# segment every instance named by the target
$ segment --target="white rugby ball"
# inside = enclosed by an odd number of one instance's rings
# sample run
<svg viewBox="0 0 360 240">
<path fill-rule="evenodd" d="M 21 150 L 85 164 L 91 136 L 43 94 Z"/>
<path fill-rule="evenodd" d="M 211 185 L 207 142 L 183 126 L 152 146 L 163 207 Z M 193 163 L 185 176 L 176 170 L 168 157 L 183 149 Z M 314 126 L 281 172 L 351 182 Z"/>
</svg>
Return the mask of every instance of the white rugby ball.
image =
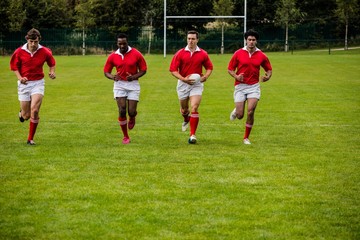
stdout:
<svg viewBox="0 0 360 240">
<path fill-rule="evenodd" d="M 195 83 L 199 83 L 201 79 L 201 76 L 199 74 L 193 73 L 195 74 L 191 74 L 189 77 L 189 79 L 194 79 L 195 81 Z"/>
</svg>

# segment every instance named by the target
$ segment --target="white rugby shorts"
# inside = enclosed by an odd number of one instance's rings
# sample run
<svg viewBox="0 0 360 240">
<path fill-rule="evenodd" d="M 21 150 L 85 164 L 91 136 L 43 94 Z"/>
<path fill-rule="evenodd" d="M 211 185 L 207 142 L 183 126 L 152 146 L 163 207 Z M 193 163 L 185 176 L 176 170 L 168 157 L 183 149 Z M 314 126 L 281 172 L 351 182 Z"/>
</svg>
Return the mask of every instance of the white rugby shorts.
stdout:
<svg viewBox="0 0 360 240">
<path fill-rule="evenodd" d="M 114 91 L 114 99 L 116 99 L 118 97 L 125 97 L 129 100 L 132 100 L 139 101 L 140 93 L 140 85 L 138 81 L 139 80 L 129 81 L 131 82 L 125 81 L 120 81 L 122 80 L 114 82 L 113 93 Z"/>
<path fill-rule="evenodd" d="M 193 85 L 190 85 L 178 79 L 177 88 L 178 99 L 181 100 L 185 99 L 191 96 L 199 95 L 203 95 L 202 94 L 204 88 L 204 84 L 200 82 Z"/>
<path fill-rule="evenodd" d="M 44 95 L 45 87 L 45 80 L 43 79 L 39 80 L 33 81 L 27 81 L 27 84 L 22 84 L 18 79 L 18 97 L 19 101 L 31 101 L 31 96 L 35 94 L 39 94 Z"/>
<path fill-rule="evenodd" d="M 245 99 L 251 98 L 255 98 L 259 100 L 261 95 L 260 84 L 261 83 L 257 83 L 252 85 L 244 84 L 239 84 L 235 86 L 234 95 L 234 102 L 243 102 L 247 100 Z"/>
</svg>

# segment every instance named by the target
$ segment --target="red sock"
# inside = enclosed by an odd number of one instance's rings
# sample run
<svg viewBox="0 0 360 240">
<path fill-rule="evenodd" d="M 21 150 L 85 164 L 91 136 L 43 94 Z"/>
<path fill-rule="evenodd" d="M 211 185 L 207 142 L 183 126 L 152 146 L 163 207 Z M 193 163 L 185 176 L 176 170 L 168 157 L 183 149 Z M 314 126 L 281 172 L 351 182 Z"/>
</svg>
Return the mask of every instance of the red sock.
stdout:
<svg viewBox="0 0 360 240">
<path fill-rule="evenodd" d="M 190 135 L 195 135 L 197 128 L 199 120 L 199 116 L 198 112 L 192 112 L 190 118 Z"/>
<path fill-rule="evenodd" d="M 125 137 L 129 138 L 127 125 L 127 121 L 126 117 L 122 118 L 123 117 L 119 117 L 118 120 L 120 126 L 122 130 L 124 137 Z"/>
<path fill-rule="evenodd" d="M 33 140 L 35 134 L 39 121 L 39 119 L 35 119 L 31 118 L 30 120 L 30 124 L 29 131 L 28 140 Z"/>
<path fill-rule="evenodd" d="M 252 126 L 254 126 L 250 124 L 246 124 L 245 135 L 244 134 L 244 139 L 249 138 L 250 133 L 252 129 Z"/>
</svg>

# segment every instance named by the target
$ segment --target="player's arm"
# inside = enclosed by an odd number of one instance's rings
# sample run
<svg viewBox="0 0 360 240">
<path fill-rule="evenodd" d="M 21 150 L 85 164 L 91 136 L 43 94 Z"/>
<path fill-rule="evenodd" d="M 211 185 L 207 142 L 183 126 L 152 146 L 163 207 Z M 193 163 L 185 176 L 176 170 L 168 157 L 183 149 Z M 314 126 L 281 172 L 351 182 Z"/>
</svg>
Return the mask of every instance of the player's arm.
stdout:
<svg viewBox="0 0 360 240">
<path fill-rule="evenodd" d="M 53 66 L 49 68 L 49 76 L 51 79 L 55 79 L 56 78 L 55 71 L 55 66 Z"/>
<path fill-rule="evenodd" d="M 112 71 L 114 67 L 113 61 L 112 59 L 114 58 L 114 54 L 111 54 L 107 59 L 104 66 L 104 69 L 103 69 L 105 77 L 113 81 L 118 81 L 119 79 L 118 75 L 116 74 L 112 74 Z"/>
<path fill-rule="evenodd" d="M 186 80 L 186 78 L 181 75 L 178 71 L 172 71 L 171 74 L 176 78 L 180 80 L 185 82 Z"/>
<path fill-rule="evenodd" d="M 177 71 L 172 71 L 171 74 L 176 78 L 186 83 L 191 85 L 195 83 L 195 80 L 193 79 L 188 79 L 187 75 L 186 77 L 184 77 Z"/>
<path fill-rule="evenodd" d="M 28 77 L 22 77 L 19 71 L 17 70 L 12 71 L 14 72 L 17 78 L 20 82 L 20 83 L 24 84 L 27 84 L 28 79 L 26 78 Z"/>
<path fill-rule="evenodd" d="M 238 76 L 234 70 L 228 70 L 228 73 L 236 80 L 240 82 L 243 82 L 243 76 L 244 74 L 242 73 L 241 72 Z"/>
<path fill-rule="evenodd" d="M 141 77 L 146 74 L 146 70 L 139 70 L 136 74 L 132 75 L 128 72 L 127 73 L 127 81 L 130 81 L 137 80 Z"/>
<path fill-rule="evenodd" d="M 116 81 L 117 81 L 116 76 L 117 76 L 115 73 L 115 75 L 110 72 L 104 72 L 105 77 L 111 80 Z"/>
<path fill-rule="evenodd" d="M 211 75 L 212 71 L 211 69 L 207 69 L 205 73 L 201 78 L 201 82 L 205 82 L 209 77 Z"/>
<path fill-rule="evenodd" d="M 272 70 L 269 70 L 265 72 L 265 76 L 262 76 L 261 80 L 263 81 L 261 82 L 265 82 L 269 80 L 270 80 L 270 79 L 272 75 Z"/>
<path fill-rule="evenodd" d="M 18 50 L 20 49 L 17 49 L 12 56 L 10 62 L 10 68 L 14 73 L 15 74 L 18 81 L 23 84 L 27 84 L 26 82 L 28 81 L 27 77 L 23 77 L 19 71 L 19 69 L 21 65 L 21 63 L 18 57 Z"/>
</svg>

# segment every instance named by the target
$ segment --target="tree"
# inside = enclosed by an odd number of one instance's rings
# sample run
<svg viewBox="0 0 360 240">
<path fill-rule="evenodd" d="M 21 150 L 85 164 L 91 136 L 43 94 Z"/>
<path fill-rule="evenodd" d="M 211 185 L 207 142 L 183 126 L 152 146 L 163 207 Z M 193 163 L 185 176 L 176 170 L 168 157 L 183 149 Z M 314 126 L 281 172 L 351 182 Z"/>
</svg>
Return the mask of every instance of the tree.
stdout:
<svg viewBox="0 0 360 240">
<path fill-rule="evenodd" d="M 232 15 L 233 9 L 234 11 L 235 6 L 232 0 L 218 0 L 213 3 L 213 15 L 218 16 L 228 16 Z M 223 18 L 221 18 L 216 21 L 219 21 L 221 25 L 221 31 L 222 35 L 221 40 L 221 54 L 225 53 L 224 52 L 224 28 L 226 24 L 226 20 Z"/>
<path fill-rule="evenodd" d="M 24 6 L 25 5 L 23 1 L 21 0 L 12 0 L 14 1 L 10 1 L 10 3 L 8 13 L 9 14 L 8 16 L 10 21 L 9 24 L 9 30 L 12 31 L 19 31 L 22 29 L 25 22 L 27 18 L 26 16 L 27 12 Z"/>
<path fill-rule="evenodd" d="M 10 31 L 19 31 L 23 29 L 39 28 L 59 28 L 70 27 L 71 22 L 72 18 L 72 10 L 67 7 L 67 0 L 59 0 L 55 1 L 51 0 L 40 0 L 36 1 L 24 0 L 11 0 L 8 9 L 9 25 Z"/>
<path fill-rule="evenodd" d="M 10 2 L 9 4 L 9 0 L 4 0 L 0 2 L 0 20 L 1 18 L 0 27 L 0 39 L 2 39 L 4 33 L 8 32 L 9 28 L 9 17 L 8 10 L 7 12 Z"/>
<path fill-rule="evenodd" d="M 346 25 L 345 26 L 344 49 L 347 50 L 348 48 L 348 32 L 349 22 L 351 18 L 356 16 L 359 11 L 358 7 L 357 0 L 336 0 L 336 3 L 337 7 L 335 11 L 335 13 L 338 17 L 340 21 L 341 22 Z"/>
<path fill-rule="evenodd" d="M 198 1 L 190 0 L 182 0 L 180 5 L 179 1 L 173 0 L 167 0 L 167 15 L 170 16 L 209 16 L 212 8 L 213 10 L 213 5 L 212 1 L 206 0 L 196 0 Z M 187 19 L 174 19 L 169 23 L 169 27 L 178 31 L 184 31 L 184 35 L 186 35 L 186 30 L 193 29 L 198 30 L 202 30 L 206 24 L 208 20 L 206 20 L 205 24 L 199 20 L 197 21 L 190 21 Z"/>
<path fill-rule="evenodd" d="M 73 9 L 69 6 L 67 6 L 67 0 L 55 0 L 57 1 L 49 0 L 40 0 L 39 2 L 38 0 L 39 22 L 39 26 L 42 28 L 60 28 L 71 27 L 71 25 L 73 21 Z"/>
<path fill-rule="evenodd" d="M 295 28 L 297 21 L 301 20 L 305 15 L 306 14 L 302 12 L 296 7 L 296 3 L 295 0 L 280 0 L 279 4 L 276 10 L 275 19 L 275 24 L 280 26 L 284 26 L 285 24 L 285 52 L 289 51 L 288 50 L 288 34 L 289 28 L 291 29 Z"/>
<path fill-rule="evenodd" d="M 76 27 L 82 29 L 82 34 L 83 44 L 82 54 L 85 55 L 86 51 L 85 38 L 86 40 L 86 32 L 87 28 L 88 28 L 95 25 L 95 16 L 92 12 L 92 11 L 96 6 L 94 2 L 97 0 L 81 0 L 80 2 L 75 8 L 76 16 L 75 14 L 76 23 Z"/>
<path fill-rule="evenodd" d="M 151 44 L 153 33 L 153 18 L 155 15 L 155 11 L 153 7 L 150 3 L 149 7 L 149 9 L 145 14 L 145 20 L 147 20 L 143 23 L 149 27 L 147 27 L 148 35 L 148 49 L 147 53 L 150 54 L 151 50 Z"/>
</svg>

